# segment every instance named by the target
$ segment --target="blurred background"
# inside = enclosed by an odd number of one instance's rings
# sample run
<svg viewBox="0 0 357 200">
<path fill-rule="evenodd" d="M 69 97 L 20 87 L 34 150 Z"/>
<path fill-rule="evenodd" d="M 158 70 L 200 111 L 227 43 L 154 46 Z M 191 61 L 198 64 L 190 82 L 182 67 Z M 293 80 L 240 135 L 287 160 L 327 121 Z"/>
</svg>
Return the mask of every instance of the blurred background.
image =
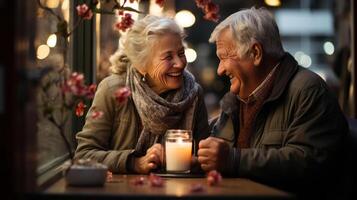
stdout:
<svg viewBox="0 0 357 200">
<path fill-rule="evenodd" d="M 51 81 L 58 79 L 58 74 L 48 72 L 55 68 L 60 69 L 64 66 L 71 70 L 83 73 L 87 84 L 98 83 L 109 74 L 110 56 L 116 52 L 121 33 L 114 29 L 113 25 L 120 19 L 114 15 L 95 14 L 92 20 L 77 24 L 78 18 L 75 7 L 79 4 L 87 3 L 91 0 L 36 0 L 26 1 L 16 0 L 12 1 L 0 0 L 0 15 L 4 21 L 1 30 L 2 43 L 0 65 L 0 118 L 2 133 L 1 145 L 3 149 L 5 164 L 1 173 L 7 177 L 14 177 L 11 181 L 15 186 L 9 189 L 23 190 L 47 183 L 54 176 L 49 173 L 69 157 L 58 126 L 54 125 L 53 121 L 63 120 L 65 136 L 71 143 L 71 148 L 75 147 L 74 135 L 83 125 L 84 118 L 64 118 L 65 114 L 57 114 L 52 121 L 47 118 L 48 111 L 56 112 L 62 109 L 62 102 L 56 98 L 60 92 L 58 86 L 51 85 Z M 353 0 L 211 0 L 220 7 L 220 21 L 239 10 L 254 7 L 265 7 L 273 13 L 279 27 L 284 49 L 292 54 L 301 66 L 308 68 L 322 77 L 336 95 L 346 116 L 356 117 L 356 102 L 353 84 L 353 33 Z M 174 18 L 184 29 L 187 34 L 185 52 L 188 62 L 187 68 L 193 73 L 204 90 L 206 106 L 211 117 L 217 114 L 220 99 L 229 89 L 229 80 L 224 77 L 218 77 L 216 73 L 218 62 L 215 45 L 208 42 L 210 35 L 217 23 L 203 19 L 204 14 L 196 5 L 194 0 L 166 0 L 163 8 L 157 5 L 154 0 L 142 0 L 127 4 L 131 7 L 153 15 L 164 15 Z M 55 12 L 72 26 L 76 26 L 77 30 L 65 41 L 56 34 L 59 28 L 56 17 L 40 7 L 38 1 Z M 110 9 L 113 5 L 99 3 L 100 7 Z M 132 13 L 134 21 L 144 15 Z M 43 110 L 37 105 L 44 105 L 48 106 Z"/>
<path fill-rule="evenodd" d="M 348 76 L 348 62 L 351 41 L 350 32 L 350 1 L 346 0 L 254 0 L 248 1 L 231 0 L 212 1 L 219 4 L 221 20 L 240 9 L 265 6 L 273 13 L 279 26 L 284 49 L 292 54 L 301 66 L 308 68 L 320 75 L 340 98 L 341 105 L 348 113 L 348 93 L 349 89 Z M 129 6 L 154 15 L 163 15 L 172 17 L 183 27 L 188 36 L 186 40 L 186 54 L 188 62 L 188 69 L 195 74 L 198 81 L 204 88 L 206 103 L 210 114 L 214 114 L 217 109 L 218 101 L 229 88 L 229 81 L 225 78 L 217 77 L 216 72 L 218 60 L 215 54 L 215 45 L 208 43 L 209 36 L 217 24 L 203 19 L 203 14 L 195 4 L 195 0 L 166 0 L 164 8 L 162 8 L 155 4 L 155 0 L 130 3 Z M 119 33 L 113 29 L 113 24 L 119 19 L 112 15 L 96 15 L 94 25 L 95 30 L 92 47 L 95 55 L 93 64 L 94 76 L 97 83 L 109 74 L 108 69 L 110 65 L 109 58 L 118 48 Z M 37 64 L 41 66 L 53 65 L 53 62 L 61 62 L 61 49 L 56 47 L 56 35 L 52 34 L 56 31 L 56 25 L 44 10 L 38 9 L 34 47 L 36 48 Z M 70 6 L 70 0 L 42 0 L 47 7 L 58 9 L 68 21 L 71 21 Z M 133 13 L 134 20 L 141 16 Z M 71 62 L 70 58 L 67 62 Z M 105 6 L 112 7 L 106 4 Z"/>
</svg>

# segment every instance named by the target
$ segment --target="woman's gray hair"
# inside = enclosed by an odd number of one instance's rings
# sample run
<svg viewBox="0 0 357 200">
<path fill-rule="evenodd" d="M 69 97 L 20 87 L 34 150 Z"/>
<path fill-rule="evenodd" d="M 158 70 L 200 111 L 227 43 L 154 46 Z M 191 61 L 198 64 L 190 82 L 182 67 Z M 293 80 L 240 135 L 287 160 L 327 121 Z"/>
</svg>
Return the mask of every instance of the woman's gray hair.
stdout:
<svg viewBox="0 0 357 200">
<path fill-rule="evenodd" d="M 158 36 L 169 33 L 176 34 L 180 36 L 183 39 L 185 36 L 183 29 L 172 19 L 166 17 L 162 17 L 147 15 L 147 16 L 135 22 L 131 28 L 126 35 L 121 37 L 119 41 L 119 48 L 117 52 L 111 56 L 110 61 L 112 63 L 111 70 L 114 73 L 121 73 L 126 71 L 126 66 L 131 63 L 135 68 L 145 69 L 149 63 L 150 53 L 155 50 L 151 49 L 157 40 Z"/>
<path fill-rule="evenodd" d="M 233 14 L 228 17 L 217 26 L 212 33 L 209 42 L 214 43 L 217 39 L 217 38 L 222 31 L 228 27 L 229 27 L 232 32 L 233 36 L 236 40 L 236 45 L 239 55 L 243 57 L 246 56 L 253 43 L 257 42 L 261 44 L 265 54 L 276 57 L 280 57 L 283 56 L 284 52 L 281 41 L 278 27 L 273 17 L 269 11 L 265 8 L 261 8 L 257 9 L 253 7 L 254 8 L 239 11 Z"/>
</svg>

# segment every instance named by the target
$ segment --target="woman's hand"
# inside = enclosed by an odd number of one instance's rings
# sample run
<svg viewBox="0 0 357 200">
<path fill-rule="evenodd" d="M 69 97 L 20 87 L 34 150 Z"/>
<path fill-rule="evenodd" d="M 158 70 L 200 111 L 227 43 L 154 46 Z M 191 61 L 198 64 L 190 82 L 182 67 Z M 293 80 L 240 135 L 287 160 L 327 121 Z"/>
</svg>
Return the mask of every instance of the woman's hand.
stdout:
<svg viewBox="0 0 357 200">
<path fill-rule="evenodd" d="M 155 144 L 147 150 L 146 155 L 141 157 L 137 158 L 134 159 L 134 171 L 140 174 L 147 174 L 152 170 L 157 168 L 162 164 L 163 160 L 162 153 L 163 153 L 163 149 L 161 144 Z"/>
</svg>

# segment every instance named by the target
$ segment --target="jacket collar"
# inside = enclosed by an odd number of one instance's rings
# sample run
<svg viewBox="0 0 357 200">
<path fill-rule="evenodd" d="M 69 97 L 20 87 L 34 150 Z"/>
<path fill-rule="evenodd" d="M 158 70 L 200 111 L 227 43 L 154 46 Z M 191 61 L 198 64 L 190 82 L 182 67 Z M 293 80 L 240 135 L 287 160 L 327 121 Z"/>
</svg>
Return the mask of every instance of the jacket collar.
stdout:
<svg viewBox="0 0 357 200">
<path fill-rule="evenodd" d="M 285 53 L 285 55 L 281 58 L 280 65 L 276 70 L 275 73 L 275 78 L 271 94 L 269 97 L 266 101 L 267 102 L 269 101 L 273 101 L 279 98 L 287 87 L 288 83 L 292 78 L 295 73 L 296 73 L 298 69 L 298 65 L 296 61 L 291 54 L 287 53 Z M 220 106 L 223 112 L 229 115 L 234 112 L 238 110 L 240 102 L 239 101 L 237 97 L 237 96 L 230 92 L 227 92 L 221 100 L 220 102 Z"/>
<path fill-rule="evenodd" d="M 280 65 L 275 73 L 275 79 L 273 84 L 273 88 L 271 94 L 267 100 L 265 101 L 272 101 L 278 99 L 282 94 L 288 85 L 288 83 L 292 78 L 297 71 L 298 69 L 298 64 L 292 55 L 288 53 L 285 53 L 281 60 Z"/>
</svg>

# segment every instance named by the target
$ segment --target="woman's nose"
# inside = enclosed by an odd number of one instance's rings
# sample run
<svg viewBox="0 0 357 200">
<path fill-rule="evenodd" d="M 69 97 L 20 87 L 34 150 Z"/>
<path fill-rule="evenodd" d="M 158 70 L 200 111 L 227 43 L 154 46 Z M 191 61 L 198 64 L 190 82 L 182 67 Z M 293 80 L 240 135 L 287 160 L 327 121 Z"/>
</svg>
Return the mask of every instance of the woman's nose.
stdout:
<svg viewBox="0 0 357 200">
<path fill-rule="evenodd" d="M 186 66 L 186 58 L 178 57 L 180 56 L 175 56 L 174 61 L 174 67 L 177 68 L 185 68 Z"/>
<path fill-rule="evenodd" d="M 225 70 L 223 65 L 220 63 L 222 62 L 220 62 L 217 69 L 217 73 L 220 77 L 221 76 L 225 74 Z"/>
</svg>

